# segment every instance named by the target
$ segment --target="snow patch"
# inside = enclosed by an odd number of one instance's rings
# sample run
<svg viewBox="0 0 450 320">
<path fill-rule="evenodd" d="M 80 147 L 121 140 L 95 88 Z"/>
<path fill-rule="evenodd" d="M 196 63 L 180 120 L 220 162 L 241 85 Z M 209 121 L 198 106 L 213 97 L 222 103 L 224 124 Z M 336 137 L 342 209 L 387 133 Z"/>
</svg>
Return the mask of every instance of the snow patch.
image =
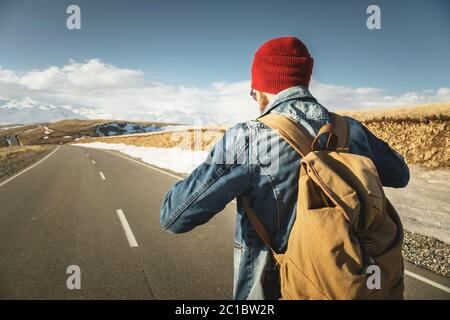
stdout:
<svg viewBox="0 0 450 320">
<path fill-rule="evenodd" d="M 137 158 L 149 164 L 181 173 L 190 173 L 200 164 L 205 161 L 210 152 L 206 151 L 193 151 L 176 148 L 161 148 L 136 146 L 119 143 L 119 144 L 99 142 L 95 142 L 91 143 L 78 143 L 73 145 L 76 146 L 103 149 L 119 151 L 134 158 Z"/>
<path fill-rule="evenodd" d="M 53 132 L 55 130 L 50 129 L 46 126 L 42 126 L 44 127 L 44 134 L 47 135 Z"/>
</svg>

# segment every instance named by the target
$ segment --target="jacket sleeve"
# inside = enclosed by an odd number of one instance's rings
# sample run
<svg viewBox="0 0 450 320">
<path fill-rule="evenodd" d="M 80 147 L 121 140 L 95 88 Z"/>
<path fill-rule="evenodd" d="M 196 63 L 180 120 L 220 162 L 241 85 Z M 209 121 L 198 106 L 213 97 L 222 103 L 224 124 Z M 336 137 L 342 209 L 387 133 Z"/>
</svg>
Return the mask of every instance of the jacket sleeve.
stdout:
<svg viewBox="0 0 450 320">
<path fill-rule="evenodd" d="M 376 168 L 382 184 L 384 186 L 398 188 L 404 187 L 408 184 L 410 177 L 409 169 L 403 157 L 389 146 L 386 142 L 378 138 L 366 127 L 356 120 L 349 117 L 345 117 L 350 121 L 350 150 L 368 156 L 373 162 Z"/>
<path fill-rule="evenodd" d="M 237 196 L 245 192 L 250 185 L 249 152 L 249 138 L 248 129 L 245 124 L 238 124 L 226 132 L 220 141 L 215 144 L 205 162 L 200 165 L 185 179 L 176 183 L 168 192 L 164 198 L 160 212 L 160 224 L 163 229 L 172 233 L 181 233 L 189 231 L 198 226 L 207 222 Z"/>
</svg>

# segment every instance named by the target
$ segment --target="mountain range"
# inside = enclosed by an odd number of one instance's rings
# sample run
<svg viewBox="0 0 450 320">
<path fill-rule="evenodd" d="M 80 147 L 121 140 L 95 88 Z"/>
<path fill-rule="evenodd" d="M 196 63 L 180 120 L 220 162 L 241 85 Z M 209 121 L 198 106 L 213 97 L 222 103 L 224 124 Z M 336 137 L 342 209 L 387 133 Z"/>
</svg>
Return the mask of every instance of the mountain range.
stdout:
<svg viewBox="0 0 450 320">
<path fill-rule="evenodd" d="M 67 106 L 57 106 L 40 102 L 28 98 L 20 101 L 0 99 L 0 124 L 14 124 L 37 123 L 53 122 L 66 119 L 86 119 L 86 117 L 81 114 L 76 112 L 71 108 Z"/>
<path fill-rule="evenodd" d="M 67 119 L 116 119 L 133 121 L 147 121 L 186 124 L 214 124 L 218 123 L 209 115 L 205 114 L 197 114 L 193 115 L 180 111 L 167 111 L 160 113 L 121 114 L 117 116 L 106 114 L 93 108 L 77 107 L 66 105 L 59 106 L 38 101 L 28 98 L 20 100 L 12 100 L 0 98 L 0 124 L 4 125 L 15 124 L 38 123 L 47 123 Z"/>
</svg>

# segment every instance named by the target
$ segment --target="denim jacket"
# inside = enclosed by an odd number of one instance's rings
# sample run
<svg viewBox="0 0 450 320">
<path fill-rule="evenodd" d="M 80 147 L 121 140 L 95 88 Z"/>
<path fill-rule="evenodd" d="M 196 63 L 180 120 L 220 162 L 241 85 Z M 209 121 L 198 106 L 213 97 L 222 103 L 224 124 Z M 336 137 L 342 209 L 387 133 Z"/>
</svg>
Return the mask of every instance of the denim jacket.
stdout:
<svg viewBox="0 0 450 320">
<path fill-rule="evenodd" d="M 160 214 L 160 221 L 163 229 L 173 233 L 183 233 L 207 222 L 224 208 L 233 199 L 237 198 L 237 210 L 234 243 L 234 276 L 233 299 L 278 299 L 280 294 L 279 281 L 279 273 L 269 250 L 257 235 L 245 213 L 240 196 L 244 195 L 268 232 L 275 251 L 285 252 L 290 231 L 296 216 L 296 209 L 300 155 L 271 129 L 256 119 L 235 125 L 225 133 L 222 139 L 215 144 L 205 162 L 197 167 L 187 178 L 175 184 L 165 197 Z M 349 152 L 369 157 L 375 165 L 383 185 L 391 187 L 405 187 L 409 180 L 409 170 L 403 158 L 383 141 L 374 136 L 368 129 L 355 119 L 346 116 L 350 129 Z M 277 94 L 267 106 L 260 116 L 270 113 L 278 113 L 286 115 L 304 127 L 314 137 L 320 128 L 331 121 L 329 111 L 315 100 L 306 87 L 299 86 L 287 89 Z"/>
</svg>

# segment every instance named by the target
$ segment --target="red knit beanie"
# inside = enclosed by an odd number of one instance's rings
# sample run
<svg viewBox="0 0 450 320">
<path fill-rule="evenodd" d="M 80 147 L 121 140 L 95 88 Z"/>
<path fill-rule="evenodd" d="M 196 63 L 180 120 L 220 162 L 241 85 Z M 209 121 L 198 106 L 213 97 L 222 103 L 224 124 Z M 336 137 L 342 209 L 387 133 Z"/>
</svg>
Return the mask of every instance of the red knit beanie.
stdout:
<svg viewBox="0 0 450 320">
<path fill-rule="evenodd" d="M 294 37 L 282 37 L 270 40 L 265 43 L 256 51 L 252 66 L 252 82 L 251 86 L 253 89 L 268 93 L 275 94 L 290 87 L 301 85 L 308 86 L 310 81 L 313 65 L 313 59 L 310 55 L 305 45 L 298 39 Z"/>
</svg>

